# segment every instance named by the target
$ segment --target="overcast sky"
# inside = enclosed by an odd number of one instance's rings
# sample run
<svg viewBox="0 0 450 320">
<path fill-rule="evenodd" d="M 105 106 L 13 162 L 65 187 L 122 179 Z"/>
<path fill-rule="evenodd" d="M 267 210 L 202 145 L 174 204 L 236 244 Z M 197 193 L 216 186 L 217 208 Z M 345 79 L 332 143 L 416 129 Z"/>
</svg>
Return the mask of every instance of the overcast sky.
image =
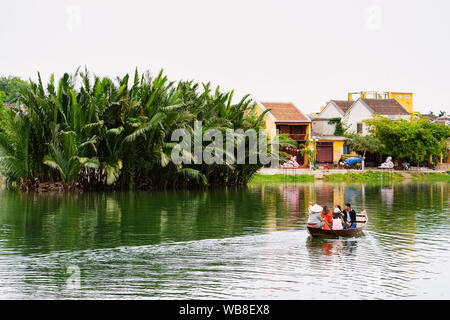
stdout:
<svg viewBox="0 0 450 320">
<path fill-rule="evenodd" d="M 247 93 L 262 101 L 293 102 L 305 112 L 315 112 L 330 99 L 346 99 L 348 91 L 371 90 L 410 91 L 414 93 L 414 109 L 423 112 L 445 110 L 450 113 L 450 18 L 450 1 L 444 0 L 385 1 L 381 0 L 255 1 L 171 0 L 167 1 L 57 0 L 2 0 L 0 8 L 0 74 L 35 78 L 38 70 L 46 80 L 52 72 L 59 76 L 64 72 L 73 72 L 77 66 L 86 66 L 96 74 L 112 76 L 133 72 L 136 66 L 142 71 L 149 69 L 153 74 L 163 67 L 171 80 L 189 79 L 221 85 L 223 89 L 235 89 L 238 96 Z"/>
</svg>

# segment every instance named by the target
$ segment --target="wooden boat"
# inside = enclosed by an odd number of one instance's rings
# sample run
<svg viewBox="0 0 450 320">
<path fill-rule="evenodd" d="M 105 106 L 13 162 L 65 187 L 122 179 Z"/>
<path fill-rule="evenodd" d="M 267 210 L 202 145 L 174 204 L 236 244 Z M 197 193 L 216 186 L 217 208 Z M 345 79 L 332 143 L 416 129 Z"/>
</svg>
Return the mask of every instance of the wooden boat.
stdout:
<svg viewBox="0 0 450 320">
<path fill-rule="evenodd" d="M 312 237 L 349 237 L 354 235 L 364 230 L 366 226 L 368 221 L 368 217 L 365 210 L 360 213 L 356 215 L 356 224 L 357 222 L 356 228 L 352 229 L 336 230 L 329 230 L 318 228 L 307 227 L 308 231 Z"/>
</svg>

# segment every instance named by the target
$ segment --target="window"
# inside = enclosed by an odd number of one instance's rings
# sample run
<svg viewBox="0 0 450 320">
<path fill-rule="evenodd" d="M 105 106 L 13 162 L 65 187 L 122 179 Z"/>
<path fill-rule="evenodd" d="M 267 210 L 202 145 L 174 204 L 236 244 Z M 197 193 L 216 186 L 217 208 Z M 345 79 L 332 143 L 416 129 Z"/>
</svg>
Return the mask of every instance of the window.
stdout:
<svg viewBox="0 0 450 320">
<path fill-rule="evenodd" d="M 402 95 L 400 94 L 399 94 L 395 96 L 399 99 L 402 99 Z"/>
<path fill-rule="evenodd" d="M 279 133 L 282 134 L 286 134 L 290 133 L 290 132 L 289 128 L 290 129 L 288 125 L 280 125 L 278 126 L 277 126 L 279 130 Z"/>
<path fill-rule="evenodd" d="M 343 148 L 343 154 L 350 154 L 350 149 L 348 145 L 344 145 Z"/>
<path fill-rule="evenodd" d="M 305 134 L 306 132 L 306 126 L 292 126 L 291 131 L 291 133 L 296 134 Z"/>
<path fill-rule="evenodd" d="M 280 134 L 306 134 L 306 129 L 307 127 L 303 125 L 278 125 L 277 128 L 279 130 Z"/>
<path fill-rule="evenodd" d="M 362 133 L 362 123 L 357 123 L 357 133 Z"/>
</svg>

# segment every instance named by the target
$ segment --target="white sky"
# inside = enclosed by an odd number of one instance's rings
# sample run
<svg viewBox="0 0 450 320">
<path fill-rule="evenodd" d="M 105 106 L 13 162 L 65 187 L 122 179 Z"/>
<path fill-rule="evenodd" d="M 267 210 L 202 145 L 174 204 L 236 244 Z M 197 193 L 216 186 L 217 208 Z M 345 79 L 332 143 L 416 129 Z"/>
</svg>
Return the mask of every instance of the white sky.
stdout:
<svg viewBox="0 0 450 320">
<path fill-rule="evenodd" d="M 46 80 L 53 71 L 57 77 L 64 72 L 73 72 L 77 66 L 85 66 L 98 75 L 116 76 L 134 72 L 135 67 L 157 73 L 163 67 L 171 80 L 190 79 L 218 84 L 224 89 L 236 89 L 237 97 L 248 92 L 261 101 L 292 101 L 305 112 L 315 112 L 330 99 L 347 99 L 347 91 L 368 90 L 414 91 L 414 109 L 423 112 L 444 110 L 450 112 L 449 96 L 450 92 L 450 0 L 411 1 L 391 0 L 330 0 L 308 1 L 257 0 L 253 1 L 238 0 L 216 1 L 210 0 L 128 1 L 40 0 L 2 0 L 0 7 L 0 74 L 35 78 L 38 70 Z"/>
</svg>

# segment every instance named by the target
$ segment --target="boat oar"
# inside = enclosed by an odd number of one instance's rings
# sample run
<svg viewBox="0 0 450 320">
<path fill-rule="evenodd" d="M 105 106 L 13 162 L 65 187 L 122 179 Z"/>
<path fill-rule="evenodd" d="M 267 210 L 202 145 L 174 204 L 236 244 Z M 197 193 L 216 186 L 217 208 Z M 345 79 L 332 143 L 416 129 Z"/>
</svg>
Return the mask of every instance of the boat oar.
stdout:
<svg viewBox="0 0 450 320">
<path fill-rule="evenodd" d="M 332 225 L 331 227 L 326 220 L 324 221 L 326 224 L 330 229 L 331 230 L 332 230 L 334 234 L 338 237 L 340 236 L 332 229 Z"/>
</svg>

